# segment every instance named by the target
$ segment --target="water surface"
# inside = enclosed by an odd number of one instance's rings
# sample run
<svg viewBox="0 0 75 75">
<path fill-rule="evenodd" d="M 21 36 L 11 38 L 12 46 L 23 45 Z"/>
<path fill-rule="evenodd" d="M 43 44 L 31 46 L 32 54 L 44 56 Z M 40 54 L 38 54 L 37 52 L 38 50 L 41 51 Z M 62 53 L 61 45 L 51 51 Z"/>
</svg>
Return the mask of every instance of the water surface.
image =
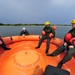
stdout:
<svg viewBox="0 0 75 75">
<path fill-rule="evenodd" d="M 44 26 L 4 26 L 0 26 L 0 34 L 2 37 L 9 36 L 19 35 L 21 30 L 22 30 L 23 27 L 24 27 L 28 30 L 31 35 L 33 34 L 36 35 L 34 34 L 39 34 L 40 35 L 42 30 Z M 66 33 L 71 29 L 71 26 L 57 26 L 56 33 L 56 37 L 63 38 Z"/>
</svg>

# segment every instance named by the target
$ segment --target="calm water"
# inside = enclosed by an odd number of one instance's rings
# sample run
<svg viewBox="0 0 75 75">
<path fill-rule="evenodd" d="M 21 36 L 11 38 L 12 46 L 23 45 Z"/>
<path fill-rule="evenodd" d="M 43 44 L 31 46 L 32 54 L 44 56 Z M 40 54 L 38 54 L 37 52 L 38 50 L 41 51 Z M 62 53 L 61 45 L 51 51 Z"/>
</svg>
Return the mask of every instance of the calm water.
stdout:
<svg viewBox="0 0 75 75">
<path fill-rule="evenodd" d="M 24 26 L 0 26 L 0 35 L 3 37 L 8 36 L 19 35 L 20 33 L 20 32 Z M 56 37 L 63 38 L 66 33 L 71 29 L 71 26 L 57 26 L 56 33 Z M 25 26 L 25 27 L 29 32 L 31 34 L 39 34 L 40 35 L 43 28 L 43 26 Z"/>
</svg>

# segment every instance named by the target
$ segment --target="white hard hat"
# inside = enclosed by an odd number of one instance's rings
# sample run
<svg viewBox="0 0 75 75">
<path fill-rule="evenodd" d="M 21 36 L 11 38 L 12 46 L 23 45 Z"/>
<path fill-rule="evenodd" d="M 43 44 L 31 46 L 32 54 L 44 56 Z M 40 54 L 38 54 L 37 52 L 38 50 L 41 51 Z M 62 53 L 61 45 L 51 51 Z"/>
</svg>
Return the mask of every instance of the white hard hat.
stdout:
<svg viewBox="0 0 75 75">
<path fill-rule="evenodd" d="M 21 29 L 25 30 L 27 28 L 24 27 Z"/>
</svg>

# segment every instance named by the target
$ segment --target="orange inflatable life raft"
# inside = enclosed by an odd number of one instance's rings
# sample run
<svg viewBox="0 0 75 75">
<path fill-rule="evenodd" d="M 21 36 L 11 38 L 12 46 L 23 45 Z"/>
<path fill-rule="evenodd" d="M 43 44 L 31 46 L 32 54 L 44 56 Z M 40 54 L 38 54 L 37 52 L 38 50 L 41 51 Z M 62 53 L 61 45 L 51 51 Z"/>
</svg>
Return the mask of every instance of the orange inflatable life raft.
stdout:
<svg viewBox="0 0 75 75">
<path fill-rule="evenodd" d="M 39 49 L 35 49 L 36 45 L 37 46 L 39 39 L 39 35 L 30 35 L 23 37 L 24 36 L 20 36 L 4 37 L 3 39 L 6 45 L 12 49 L 10 50 L 4 51 L 0 46 L 0 55 L 1 53 L 0 60 L 0 75 L 43 75 L 44 72 L 47 65 L 57 66 L 57 65 L 61 59 L 64 55 L 65 54 L 63 54 L 53 57 L 46 56 L 45 52 L 46 44 L 46 40 L 44 41 L 43 42 L 40 48 Z M 52 39 L 50 45 L 49 53 L 51 53 L 56 49 L 63 44 L 63 40 L 59 38 L 54 38 L 56 39 Z M 66 70 L 69 70 L 71 74 L 72 75 L 74 75 L 74 73 L 73 69 L 75 69 L 74 65 L 72 68 L 73 62 L 72 63 L 70 62 L 75 60 L 72 57 L 72 60 L 69 62 L 63 65 L 62 68 Z"/>
</svg>

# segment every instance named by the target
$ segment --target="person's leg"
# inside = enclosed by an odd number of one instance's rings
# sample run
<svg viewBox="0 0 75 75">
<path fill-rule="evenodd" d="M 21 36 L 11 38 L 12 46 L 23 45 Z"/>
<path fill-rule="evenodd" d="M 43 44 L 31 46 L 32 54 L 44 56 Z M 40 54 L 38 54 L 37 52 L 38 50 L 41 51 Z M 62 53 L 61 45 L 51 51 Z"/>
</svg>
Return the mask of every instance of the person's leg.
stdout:
<svg viewBox="0 0 75 75">
<path fill-rule="evenodd" d="M 63 64 L 70 60 L 71 60 L 72 57 L 75 53 L 75 48 L 70 48 L 67 52 L 63 59 L 60 61 L 57 67 L 61 68 Z"/>
<path fill-rule="evenodd" d="M 7 48 L 4 42 L 1 43 L 3 44 L 0 44 L 1 47 L 5 50 L 10 50 L 12 48 Z"/>
<path fill-rule="evenodd" d="M 44 53 L 48 53 L 48 52 L 50 45 L 50 38 L 47 39 L 46 48 L 46 52 Z"/>
<path fill-rule="evenodd" d="M 44 39 L 45 41 L 46 37 L 47 36 L 43 36 L 39 41 L 38 46 L 37 45 L 36 50 L 38 47 L 39 49 L 41 45 Z"/>
<path fill-rule="evenodd" d="M 52 53 L 51 54 L 47 54 L 47 56 L 56 56 L 62 53 L 63 51 L 64 53 L 64 46 L 63 45 L 59 47 Z"/>
</svg>

